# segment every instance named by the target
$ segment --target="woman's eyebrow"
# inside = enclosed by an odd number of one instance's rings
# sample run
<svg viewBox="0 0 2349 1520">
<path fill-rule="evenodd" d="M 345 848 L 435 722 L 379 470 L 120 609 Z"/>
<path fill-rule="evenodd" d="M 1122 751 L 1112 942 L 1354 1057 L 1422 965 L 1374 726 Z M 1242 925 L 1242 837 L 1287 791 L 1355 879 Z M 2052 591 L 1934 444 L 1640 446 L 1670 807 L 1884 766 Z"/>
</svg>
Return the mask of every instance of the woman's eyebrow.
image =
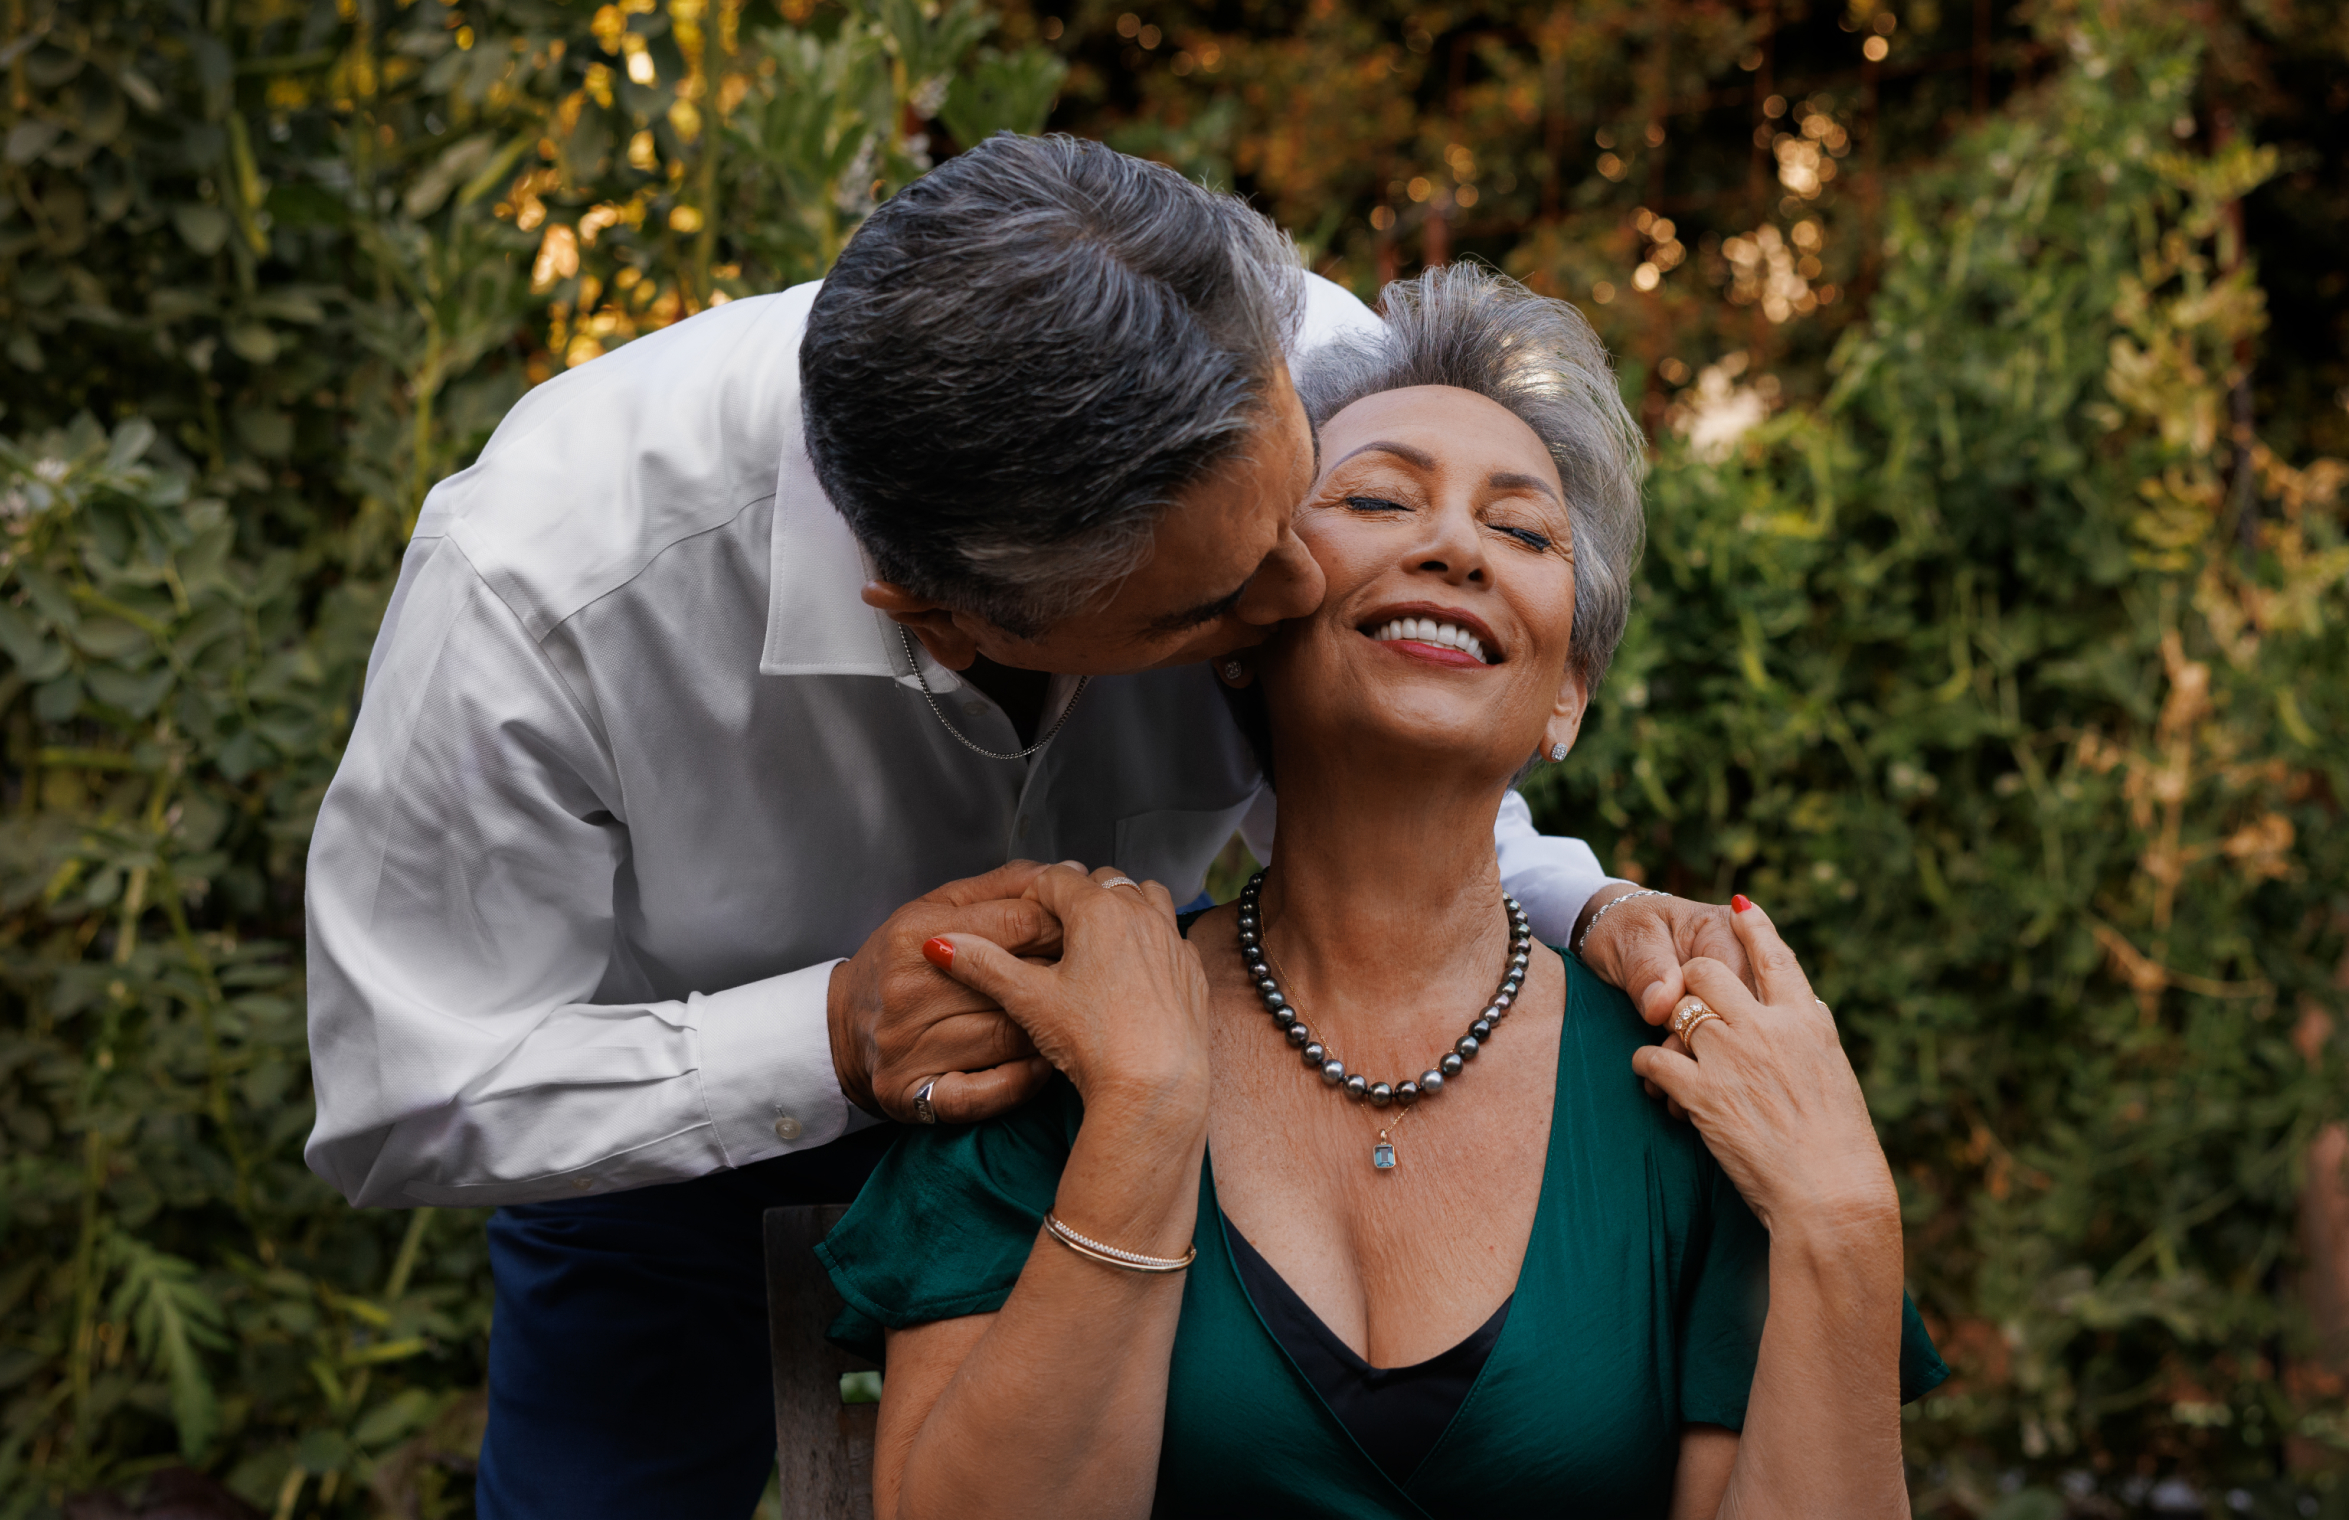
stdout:
<svg viewBox="0 0 2349 1520">
<path fill-rule="evenodd" d="M 1436 460 L 1431 455 L 1417 448 L 1395 441 L 1375 440 L 1359 446 L 1337 461 L 1331 468 L 1341 465 L 1362 453 L 1375 450 L 1390 453 L 1423 470 L 1432 470 L 1436 468 Z"/>
<path fill-rule="evenodd" d="M 1537 477 L 1522 473 L 1506 472 L 1497 472 L 1488 477 L 1488 486 L 1500 490 L 1533 490 L 1548 497 L 1554 502 L 1563 505 L 1558 493 L 1549 483 Z"/>
</svg>

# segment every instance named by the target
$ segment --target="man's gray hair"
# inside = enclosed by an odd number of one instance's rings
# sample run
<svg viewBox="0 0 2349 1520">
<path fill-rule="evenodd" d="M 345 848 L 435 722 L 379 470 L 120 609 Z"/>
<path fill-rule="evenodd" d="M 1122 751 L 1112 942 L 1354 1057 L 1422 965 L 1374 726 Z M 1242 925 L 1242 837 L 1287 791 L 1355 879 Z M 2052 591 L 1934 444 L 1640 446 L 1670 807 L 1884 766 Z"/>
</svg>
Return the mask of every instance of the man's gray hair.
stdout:
<svg viewBox="0 0 2349 1520">
<path fill-rule="evenodd" d="M 1278 368 L 1303 316 L 1303 276 L 1292 245 L 1272 224 L 1234 197 L 1204 189 L 1173 170 L 1073 137 L 998 135 L 941 165 L 881 205 L 851 239 L 814 302 L 800 355 L 806 440 L 819 479 L 885 577 L 924 597 L 1027 636 L 1100 599 L 1147 558 L 1157 522 L 1178 495 L 1239 453 L 1264 415 Z"/>
<path fill-rule="evenodd" d="M 1582 315 L 1567 303 L 1537 295 L 1510 278 L 1479 265 L 1455 264 L 1429 269 L 1415 279 L 1390 283 L 1381 294 L 1383 330 L 1342 336 L 1303 359 L 1296 378 L 1300 395 L 1317 429 L 1353 402 L 1381 392 L 1419 386 L 1450 386 L 1488 397 L 1522 419 L 1543 443 L 1559 470 L 1572 528 L 1576 595 L 1570 658 L 1595 692 L 1627 625 L 1631 577 L 1645 541 L 1641 490 L 1646 470 L 1645 441 L 1621 396 L 1605 347 Z"/>
</svg>

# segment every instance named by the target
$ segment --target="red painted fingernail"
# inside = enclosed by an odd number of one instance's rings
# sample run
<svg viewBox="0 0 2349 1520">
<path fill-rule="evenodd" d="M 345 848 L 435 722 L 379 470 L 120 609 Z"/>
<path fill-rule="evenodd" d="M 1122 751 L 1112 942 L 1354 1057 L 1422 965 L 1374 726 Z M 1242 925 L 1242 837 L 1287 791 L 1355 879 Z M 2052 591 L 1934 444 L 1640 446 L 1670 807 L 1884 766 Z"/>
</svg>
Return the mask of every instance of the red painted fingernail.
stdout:
<svg viewBox="0 0 2349 1520">
<path fill-rule="evenodd" d="M 1733 894 L 1732 903 L 1733 910 L 1738 913 L 1742 913 L 1751 909 L 1755 905 L 1741 893 Z"/>
<path fill-rule="evenodd" d="M 941 937 L 932 937 L 923 944 L 922 952 L 926 959 L 941 970 L 951 969 L 955 953 L 952 943 Z"/>
</svg>

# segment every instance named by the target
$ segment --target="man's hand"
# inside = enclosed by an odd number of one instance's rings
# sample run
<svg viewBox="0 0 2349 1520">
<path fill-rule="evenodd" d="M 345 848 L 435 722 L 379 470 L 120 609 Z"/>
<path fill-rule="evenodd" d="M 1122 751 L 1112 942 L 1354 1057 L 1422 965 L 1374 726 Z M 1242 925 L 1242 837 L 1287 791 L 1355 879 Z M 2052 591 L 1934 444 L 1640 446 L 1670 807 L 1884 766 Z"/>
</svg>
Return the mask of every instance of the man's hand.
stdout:
<svg viewBox="0 0 2349 1520">
<path fill-rule="evenodd" d="M 862 1109 L 904 1122 L 914 1120 L 913 1097 L 923 1083 L 935 1078 L 931 1106 L 941 1123 L 971 1123 L 1005 1111 L 1039 1092 L 1052 1071 L 1022 1030 L 995 1005 L 927 962 L 921 946 L 934 936 L 958 932 L 977 935 L 1022 956 L 1057 956 L 1061 925 L 1039 902 L 1022 896 L 1046 866 L 1017 860 L 977 878 L 952 882 L 908 904 L 891 916 L 831 978 L 828 1011 L 831 1049 L 842 1092 Z"/>
<path fill-rule="evenodd" d="M 1649 1024 L 1661 1025 L 1686 991 L 1683 963 L 1704 956 L 1720 962 L 1751 986 L 1755 980 L 1728 906 L 1700 903 L 1667 895 L 1643 896 L 1596 917 L 1608 904 L 1641 889 L 1612 883 L 1591 898 L 1576 926 L 1581 957 L 1602 979 L 1624 990 Z"/>
<path fill-rule="evenodd" d="M 1624 990 L 1649 1024 L 1661 1025 L 1687 990 L 1683 963 L 1704 956 L 1721 963 L 1751 986 L 1756 982 L 1728 906 L 1700 903 L 1668 895 L 1643 896 L 1596 918 L 1608 904 L 1642 889 L 1612 883 L 1589 899 L 1575 928 L 1584 960 L 1600 977 Z M 1664 1100 L 1672 1118 L 1686 1117 L 1680 1105 L 1654 1083 L 1642 1079 L 1647 1095 Z M 1677 1055 L 1686 1052 L 1676 1034 L 1663 1041 L 1663 1048 Z"/>
</svg>

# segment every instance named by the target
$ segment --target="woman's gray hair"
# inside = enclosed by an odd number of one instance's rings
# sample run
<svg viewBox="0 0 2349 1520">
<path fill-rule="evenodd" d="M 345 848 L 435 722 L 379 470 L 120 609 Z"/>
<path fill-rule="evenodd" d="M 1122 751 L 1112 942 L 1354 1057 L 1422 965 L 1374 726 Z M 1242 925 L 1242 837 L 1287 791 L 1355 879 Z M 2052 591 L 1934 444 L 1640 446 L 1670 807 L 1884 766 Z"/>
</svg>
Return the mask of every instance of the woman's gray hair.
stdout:
<svg viewBox="0 0 2349 1520">
<path fill-rule="evenodd" d="M 1309 353 L 1296 375 L 1299 393 L 1316 428 L 1356 401 L 1387 390 L 1442 385 L 1474 392 L 1500 404 L 1526 423 L 1546 447 L 1560 473 L 1572 528 L 1576 594 L 1570 657 L 1593 692 L 1601 681 L 1627 624 L 1631 576 L 1645 541 L 1641 490 L 1646 470 L 1645 440 L 1622 398 L 1606 350 L 1584 317 L 1566 302 L 1540 296 L 1500 273 L 1474 264 L 1451 264 L 1386 286 L 1379 299 L 1385 322 L 1379 331 L 1345 336 Z"/>
</svg>

